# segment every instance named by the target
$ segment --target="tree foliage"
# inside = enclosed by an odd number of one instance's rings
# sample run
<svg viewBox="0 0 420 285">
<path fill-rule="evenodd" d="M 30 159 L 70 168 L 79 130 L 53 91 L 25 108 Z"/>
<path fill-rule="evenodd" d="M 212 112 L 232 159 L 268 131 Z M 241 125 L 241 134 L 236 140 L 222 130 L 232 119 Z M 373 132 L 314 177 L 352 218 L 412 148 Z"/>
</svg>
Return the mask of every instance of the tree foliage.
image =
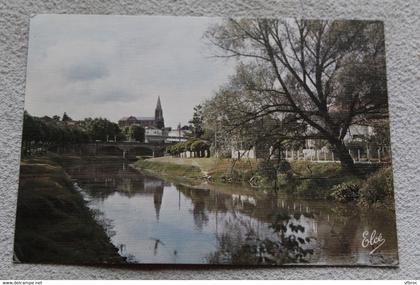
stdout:
<svg viewBox="0 0 420 285">
<path fill-rule="evenodd" d="M 194 109 L 193 117 L 189 122 L 191 131 L 194 138 L 201 138 L 204 133 L 203 122 L 203 114 L 202 105 L 198 104 L 200 105 L 195 106 Z"/>
<path fill-rule="evenodd" d="M 25 154 L 29 154 L 34 147 L 58 145 L 62 145 L 82 143 L 89 141 L 89 135 L 85 130 L 77 126 L 67 126 L 61 122 L 53 118 L 46 117 L 40 118 L 32 116 L 25 111 L 24 114 L 22 140 L 22 146 Z"/>
<path fill-rule="evenodd" d="M 206 38 L 223 53 L 218 56 L 238 58 L 238 64 L 236 73 L 227 85 L 223 87 L 212 101 L 218 111 L 217 116 L 234 131 L 267 119 L 279 122 L 287 118 L 287 124 L 273 124 L 273 127 L 282 127 L 281 131 L 276 129 L 271 133 L 288 137 L 288 127 L 300 125 L 305 131 L 300 133 L 300 138 L 322 138 L 327 140 L 345 167 L 351 169 L 353 162 L 343 141 L 350 125 L 373 118 L 387 118 L 387 97 L 385 67 L 385 55 L 383 25 L 381 22 L 357 21 L 289 20 L 283 21 L 272 19 L 252 19 L 238 20 L 230 19 L 221 24 L 217 24 L 206 32 Z"/>
<path fill-rule="evenodd" d="M 131 141 L 132 140 L 140 142 L 144 142 L 145 140 L 145 130 L 142 126 L 134 124 L 134 125 L 129 126 L 124 128 L 123 131 L 124 134 L 127 139 Z"/>
<path fill-rule="evenodd" d="M 204 157 L 207 153 L 207 156 L 209 156 L 210 146 L 206 141 L 198 139 L 191 139 L 189 140 L 180 142 L 174 145 L 173 145 L 166 147 L 166 152 L 170 154 L 175 156 L 179 156 L 180 154 L 188 151 L 194 153 L 196 158 L 197 157 Z"/>
<path fill-rule="evenodd" d="M 121 130 L 117 124 L 110 121 L 104 118 L 87 118 L 80 122 L 80 126 L 87 132 L 91 141 L 94 141 L 98 140 L 102 141 L 113 140 L 116 138 L 116 140 L 120 140 L 124 139 L 124 135 L 123 135 Z"/>
<path fill-rule="evenodd" d="M 63 146 L 73 144 L 78 144 L 82 143 L 93 142 L 97 140 L 106 141 L 107 138 L 113 140 L 114 136 L 118 140 L 125 138 L 118 125 L 102 118 L 88 118 L 73 125 L 67 124 L 65 120 L 63 121 L 57 120 L 58 115 L 51 118 L 47 116 L 41 117 L 32 116 L 27 112 L 25 110 L 24 114 L 22 140 L 22 147 L 25 154 L 30 154 L 32 149 L 37 148 L 47 149 L 52 146 Z"/>
</svg>

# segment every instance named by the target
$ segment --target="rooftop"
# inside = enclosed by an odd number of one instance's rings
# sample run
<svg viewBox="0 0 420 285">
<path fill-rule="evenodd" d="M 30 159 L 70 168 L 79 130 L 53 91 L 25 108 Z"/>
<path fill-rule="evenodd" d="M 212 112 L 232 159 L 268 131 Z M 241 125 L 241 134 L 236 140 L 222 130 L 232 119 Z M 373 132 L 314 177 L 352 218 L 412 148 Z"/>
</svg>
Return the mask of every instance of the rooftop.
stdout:
<svg viewBox="0 0 420 285">
<path fill-rule="evenodd" d="M 123 121 L 133 118 L 139 121 L 152 121 L 156 119 L 153 117 L 147 117 L 131 116 L 127 116 L 129 117 L 124 117 L 119 120 L 119 121 Z"/>
</svg>

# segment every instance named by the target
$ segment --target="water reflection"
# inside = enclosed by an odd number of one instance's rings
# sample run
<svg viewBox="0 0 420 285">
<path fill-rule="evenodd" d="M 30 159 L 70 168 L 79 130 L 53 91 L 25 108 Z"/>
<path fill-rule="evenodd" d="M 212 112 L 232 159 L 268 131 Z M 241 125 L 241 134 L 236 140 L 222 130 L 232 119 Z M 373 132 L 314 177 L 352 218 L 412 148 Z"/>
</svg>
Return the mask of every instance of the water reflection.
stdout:
<svg viewBox="0 0 420 285">
<path fill-rule="evenodd" d="M 160 179 L 139 173 L 122 162 L 79 162 L 66 165 L 67 170 L 91 200 L 90 207 L 101 213 L 107 224 L 112 241 L 130 261 L 142 263 L 172 263 L 261 264 L 280 264 L 303 263 L 307 264 L 388 265 L 397 263 L 397 244 L 395 230 L 395 218 L 392 212 L 383 209 L 361 210 L 354 206 L 322 201 L 298 200 L 279 195 L 264 195 L 228 186 L 206 189 L 194 189 L 182 186 L 175 186 Z M 370 248 L 361 248 L 362 231 L 374 229 L 382 233 L 387 242 L 373 255 L 369 255 Z"/>
</svg>

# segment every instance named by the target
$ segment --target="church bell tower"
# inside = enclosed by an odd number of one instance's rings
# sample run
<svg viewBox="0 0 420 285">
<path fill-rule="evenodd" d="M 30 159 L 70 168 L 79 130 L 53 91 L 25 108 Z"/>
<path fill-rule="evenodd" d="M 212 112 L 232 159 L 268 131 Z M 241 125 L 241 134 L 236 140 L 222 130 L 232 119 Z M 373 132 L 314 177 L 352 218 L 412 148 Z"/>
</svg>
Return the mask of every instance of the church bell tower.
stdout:
<svg viewBox="0 0 420 285">
<path fill-rule="evenodd" d="M 155 110 L 155 126 L 160 129 L 162 129 L 164 128 L 164 124 L 163 111 L 161 106 L 160 97 L 158 97 L 157 104 Z"/>
</svg>

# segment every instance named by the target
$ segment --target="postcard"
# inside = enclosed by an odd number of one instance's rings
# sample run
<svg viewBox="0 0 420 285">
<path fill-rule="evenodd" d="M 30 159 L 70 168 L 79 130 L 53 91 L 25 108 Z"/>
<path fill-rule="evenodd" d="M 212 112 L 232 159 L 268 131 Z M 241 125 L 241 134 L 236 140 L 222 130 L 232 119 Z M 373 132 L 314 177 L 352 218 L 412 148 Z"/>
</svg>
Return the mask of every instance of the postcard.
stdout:
<svg viewBox="0 0 420 285">
<path fill-rule="evenodd" d="M 389 121 L 384 26 L 382 21 L 191 17 L 157 16 L 39 15 L 31 18 L 14 251 L 14 263 L 88 264 L 161 264 L 275 266 L 398 266 L 398 252 Z"/>
</svg>

